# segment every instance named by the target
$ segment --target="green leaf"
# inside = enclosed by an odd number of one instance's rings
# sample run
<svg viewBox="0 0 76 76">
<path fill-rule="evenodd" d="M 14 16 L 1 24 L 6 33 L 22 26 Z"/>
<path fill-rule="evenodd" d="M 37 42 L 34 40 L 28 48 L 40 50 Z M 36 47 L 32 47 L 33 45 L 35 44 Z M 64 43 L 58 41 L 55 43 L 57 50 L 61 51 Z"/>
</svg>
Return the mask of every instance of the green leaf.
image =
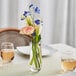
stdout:
<svg viewBox="0 0 76 76">
<path fill-rule="evenodd" d="M 38 43 L 41 39 L 41 35 L 39 35 L 38 38 Z"/>
<path fill-rule="evenodd" d="M 34 25 L 33 24 L 32 18 L 31 17 L 27 17 L 26 20 L 27 24 L 30 26 Z"/>
<path fill-rule="evenodd" d="M 40 42 L 41 38 L 41 35 L 35 35 L 37 36 L 33 36 L 32 41 L 32 42 L 36 43 Z"/>
</svg>

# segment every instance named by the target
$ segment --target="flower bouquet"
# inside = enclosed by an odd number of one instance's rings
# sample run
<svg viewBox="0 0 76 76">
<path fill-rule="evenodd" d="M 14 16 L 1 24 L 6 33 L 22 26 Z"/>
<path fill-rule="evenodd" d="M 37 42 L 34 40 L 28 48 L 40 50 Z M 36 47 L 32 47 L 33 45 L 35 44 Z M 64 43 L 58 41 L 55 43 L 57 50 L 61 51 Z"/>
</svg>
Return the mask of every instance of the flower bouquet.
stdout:
<svg viewBox="0 0 76 76">
<path fill-rule="evenodd" d="M 36 19 L 35 20 L 34 16 L 40 14 L 40 10 L 39 7 L 35 6 L 32 4 L 30 5 L 29 6 L 29 11 L 24 11 L 23 16 L 22 14 L 21 20 L 25 20 L 26 24 L 26 26 L 21 29 L 20 32 L 22 34 L 29 35 L 30 36 L 32 41 L 31 40 L 32 46 L 32 48 L 31 46 L 32 50 L 30 56 L 30 63 L 29 61 L 30 66 L 30 70 L 36 72 L 40 70 L 41 68 L 42 61 L 41 48 L 41 41 L 40 43 L 41 39 L 41 33 L 42 23 L 41 25 L 42 21 L 40 18 Z"/>
</svg>

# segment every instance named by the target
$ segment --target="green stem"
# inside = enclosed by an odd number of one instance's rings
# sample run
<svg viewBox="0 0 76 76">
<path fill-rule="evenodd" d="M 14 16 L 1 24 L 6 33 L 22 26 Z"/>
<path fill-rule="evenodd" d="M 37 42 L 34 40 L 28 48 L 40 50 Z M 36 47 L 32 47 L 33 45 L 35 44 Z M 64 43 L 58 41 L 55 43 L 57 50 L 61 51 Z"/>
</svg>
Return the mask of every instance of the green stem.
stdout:
<svg viewBox="0 0 76 76">
<path fill-rule="evenodd" d="M 30 63 L 30 65 L 33 65 L 34 64 L 37 69 L 40 68 L 41 63 L 42 63 L 41 50 L 38 42 L 36 42 L 36 38 L 37 40 L 36 36 L 32 38 L 32 57 Z"/>
<path fill-rule="evenodd" d="M 32 49 L 34 61 L 35 66 L 37 69 L 37 64 L 36 53 L 36 49 L 34 43 L 31 45 L 33 46 Z"/>
<path fill-rule="evenodd" d="M 41 52 L 41 48 L 37 47 L 38 49 L 38 53 L 40 61 L 40 65 L 42 63 L 42 59 Z"/>
<path fill-rule="evenodd" d="M 37 46 L 38 46 L 37 43 L 35 49 L 36 47 L 36 56 L 38 68 L 40 67 L 39 57 L 38 53 L 39 54 Z"/>
</svg>

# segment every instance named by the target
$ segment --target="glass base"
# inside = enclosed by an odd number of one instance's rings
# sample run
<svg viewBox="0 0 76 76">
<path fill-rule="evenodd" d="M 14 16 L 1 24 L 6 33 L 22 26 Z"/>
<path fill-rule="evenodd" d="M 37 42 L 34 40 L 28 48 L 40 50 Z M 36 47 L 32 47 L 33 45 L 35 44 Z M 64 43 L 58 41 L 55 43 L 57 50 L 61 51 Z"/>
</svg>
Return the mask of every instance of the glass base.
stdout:
<svg viewBox="0 0 76 76">
<path fill-rule="evenodd" d="M 35 68 L 32 66 L 30 66 L 30 71 L 33 72 L 38 72 L 42 69 L 40 68 Z"/>
</svg>

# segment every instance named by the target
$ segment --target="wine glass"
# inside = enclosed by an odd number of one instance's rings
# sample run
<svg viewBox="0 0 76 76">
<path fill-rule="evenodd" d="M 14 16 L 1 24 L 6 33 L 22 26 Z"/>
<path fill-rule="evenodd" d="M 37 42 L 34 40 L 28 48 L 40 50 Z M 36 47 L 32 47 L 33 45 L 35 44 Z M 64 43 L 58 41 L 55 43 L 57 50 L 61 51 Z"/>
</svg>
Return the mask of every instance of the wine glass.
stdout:
<svg viewBox="0 0 76 76">
<path fill-rule="evenodd" d="M 76 67 L 76 63 L 75 52 L 73 51 L 64 51 L 63 53 L 62 51 L 61 58 L 61 63 L 62 73 L 70 72 L 74 71 Z"/>
<path fill-rule="evenodd" d="M 14 58 L 14 44 L 10 42 L 3 42 L 1 45 L 1 52 L 2 64 L 5 64 L 11 62 Z"/>
</svg>

